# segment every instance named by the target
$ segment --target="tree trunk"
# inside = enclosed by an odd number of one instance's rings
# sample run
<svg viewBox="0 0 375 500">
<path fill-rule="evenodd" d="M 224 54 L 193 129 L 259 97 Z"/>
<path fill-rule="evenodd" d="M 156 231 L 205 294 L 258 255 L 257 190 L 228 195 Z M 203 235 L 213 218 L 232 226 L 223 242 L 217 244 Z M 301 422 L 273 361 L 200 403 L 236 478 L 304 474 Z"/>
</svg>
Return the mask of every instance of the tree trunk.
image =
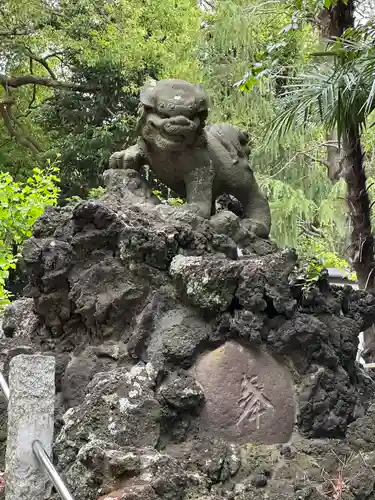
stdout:
<svg viewBox="0 0 375 500">
<path fill-rule="evenodd" d="M 360 129 L 347 123 L 346 132 L 342 140 L 342 151 L 336 147 L 337 131 L 332 129 L 327 135 L 327 159 L 329 164 L 328 171 L 329 178 L 334 181 L 343 178 L 347 185 L 347 196 L 348 210 L 352 228 L 349 259 L 357 275 L 359 288 L 367 290 L 371 293 L 375 293 L 375 275 L 374 242 L 371 224 L 371 206 L 366 184 L 366 177 L 363 162 L 363 155 L 360 138 Z M 349 28 L 354 27 L 354 0 L 350 0 L 346 3 L 339 0 L 335 5 L 328 9 L 322 9 L 317 19 L 322 39 L 331 40 L 341 36 Z M 362 355 L 368 363 L 375 361 L 375 331 L 371 328 L 364 332 L 364 351 Z"/>
<path fill-rule="evenodd" d="M 353 0 L 349 0 L 346 4 L 340 1 L 328 9 L 322 9 L 319 13 L 316 19 L 320 32 L 322 43 L 326 43 L 340 37 L 349 28 L 354 26 L 354 4 Z M 343 152 L 340 149 L 336 128 L 326 134 L 328 171 L 328 176 L 330 180 L 335 181 L 342 177 L 342 169 L 344 158 Z"/>
<path fill-rule="evenodd" d="M 337 129 L 335 128 L 326 134 L 327 161 L 328 167 L 328 176 L 331 181 L 336 181 L 340 179 L 342 175 L 343 155 L 339 145 L 337 134 Z"/>
<path fill-rule="evenodd" d="M 366 290 L 370 293 L 375 294 L 375 271 L 374 248 L 374 238 L 372 233 L 371 220 L 371 208 L 363 162 L 364 157 L 361 146 L 359 129 L 352 129 L 347 130 L 343 140 L 343 148 L 345 152 L 345 157 L 343 175 L 347 185 L 347 194 L 348 210 L 352 225 L 350 252 L 350 261 L 357 274 L 359 288 Z M 361 356 L 368 362 L 375 362 L 375 329 L 371 327 L 363 332 L 364 342 L 364 350 Z"/>
<path fill-rule="evenodd" d="M 327 9 L 322 9 L 319 13 L 316 20 L 320 30 L 321 36 L 323 39 L 330 40 L 339 37 L 349 28 L 354 26 L 354 0 L 350 0 L 346 3 L 338 1 L 339 2 Z"/>
<path fill-rule="evenodd" d="M 353 127 L 347 130 L 343 139 L 343 148 L 345 155 L 344 167 L 342 173 L 347 185 L 347 196 L 348 210 L 352 225 L 350 252 L 350 259 L 353 267 L 357 274 L 359 288 L 374 292 L 374 277 L 373 275 L 375 266 L 374 257 L 374 239 L 372 234 L 371 221 L 371 209 L 370 201 L 366 184 L 366 177 L 363 162 L 363 154 L 361 146 L 359 130 Z"/>
</svg>

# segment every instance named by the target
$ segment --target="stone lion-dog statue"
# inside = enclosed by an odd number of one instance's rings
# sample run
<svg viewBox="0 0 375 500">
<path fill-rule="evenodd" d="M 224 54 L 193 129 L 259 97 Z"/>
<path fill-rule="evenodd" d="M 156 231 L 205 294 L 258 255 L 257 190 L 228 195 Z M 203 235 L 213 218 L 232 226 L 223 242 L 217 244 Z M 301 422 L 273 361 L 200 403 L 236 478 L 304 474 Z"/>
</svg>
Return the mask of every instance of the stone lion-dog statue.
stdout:
<svg viewBox="0 0 375 500">
<path fill-rule="evenodd" d="M 186 200 L 186 209 L 192 209 L 203 218 L 210 218 L 215 212 L 215 201 L 221 194 L 232 195 L 241 203 L 243 211 L 243 221 L 246 225 L 246 230 L 260 238 L 268 238 L 271 225 L 270 209 L 267 199 L 261 192 L 249 163 L 248 135 L 236 127 L 228 124 L 205 125 L 209 110 L 207 97 L 203 87 L 181 80 L 168 79 L 168 80 L 153 81 L 145 85 L 140 94 L 140 103 L 137 129 L 138 139 L 136 144 L 125 150 L 115 152 L 110 159 L 110 168 L 121 168 L 139 170 L 145 165 L 149 166 L 159 181 Z"/>
</svg>

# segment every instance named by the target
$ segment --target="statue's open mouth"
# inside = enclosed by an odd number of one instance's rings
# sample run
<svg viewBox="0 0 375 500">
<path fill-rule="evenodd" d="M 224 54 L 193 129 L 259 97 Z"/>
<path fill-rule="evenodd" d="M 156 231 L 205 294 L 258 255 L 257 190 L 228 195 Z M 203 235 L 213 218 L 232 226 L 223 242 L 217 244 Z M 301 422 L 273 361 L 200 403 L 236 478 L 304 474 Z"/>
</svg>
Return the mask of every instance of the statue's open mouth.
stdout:
<svg viewBox="0 0 375 500">
<path fill-rule="evenodd" d="M 174 143 L 179 143 L 184 142 L 187 138 L 187 136 L 180 134 L 172 134 L 164 130 L 160 130 L 160 135 L 169 142 Z"/>
<path fill-rule="evenodd" d="M 196 125 L 192 122 L 187 123 L 189 124 L 183 125 L 177 125 L 168 123 L 163 127 L 161 128 L 160 132 L 163 137 L 170 142 L 175 143 L 180 143 L 185 141 L 189 139 L 196 131 Z"/>
</svg>

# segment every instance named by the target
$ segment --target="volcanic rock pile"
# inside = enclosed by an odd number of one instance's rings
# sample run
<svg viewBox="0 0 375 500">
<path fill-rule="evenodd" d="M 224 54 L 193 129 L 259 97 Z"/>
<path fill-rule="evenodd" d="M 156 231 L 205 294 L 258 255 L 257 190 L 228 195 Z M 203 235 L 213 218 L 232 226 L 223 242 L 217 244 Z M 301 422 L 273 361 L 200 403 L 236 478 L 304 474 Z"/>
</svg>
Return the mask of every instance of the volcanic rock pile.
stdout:
<svg viewBox="0 0 375 500">
<path fill-rule="evenodd" d="M 292 251 L 279 251 L 267 240 L 250 239 L 240 253 L 234 238 L 239 218 L 224 210 L 211 223 L 179 207 L 160 205 L 135 171 L 110 170 L 105 173 L 107 192 L 99 201 L 84 201 L 73 207 L 48 209 L 35 225 L 33 236 L 24 246 L 24 259 L 29 275 L 26 297 L 10 305 L 4 317 L 1 361 L 6 373 L 10 358 L 21 352 L 42 352 L 56 356 L 56 435 L 53 458 L 75 498 L 85 500 L 117 498 L 123 500 L 188 500 L 313 499 L 326 497 L 363 500 L 375 498 L 375 383 L 355 362 L 359 333 L 375 321 L 375 298 L 350 288 L 330 287 L 323 281 L 310 290 L 291 278 L 298 258 Z M 0 444 L 5 442 L 5 405 L 0 401 Z"/>
</svg>

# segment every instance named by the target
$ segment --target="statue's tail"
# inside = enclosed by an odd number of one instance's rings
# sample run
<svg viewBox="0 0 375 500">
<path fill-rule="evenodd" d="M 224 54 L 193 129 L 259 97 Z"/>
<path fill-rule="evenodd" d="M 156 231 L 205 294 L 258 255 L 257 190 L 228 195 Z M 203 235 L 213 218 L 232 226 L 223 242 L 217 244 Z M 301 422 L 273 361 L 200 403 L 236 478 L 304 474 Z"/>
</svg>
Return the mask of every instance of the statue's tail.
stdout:
<svg viewBox="0 0 375 500">
<path fill-rule="evenodd" d="M 226 124 L 215 124 L 211 125 L 207 125 L 206 130 L 217 139 L 234 159 L 248 157 L 250 153 L 250 148 L 248 144 L 249 140 L 249 137 L 247 133 L 232 125 Z"/>
</svg>

